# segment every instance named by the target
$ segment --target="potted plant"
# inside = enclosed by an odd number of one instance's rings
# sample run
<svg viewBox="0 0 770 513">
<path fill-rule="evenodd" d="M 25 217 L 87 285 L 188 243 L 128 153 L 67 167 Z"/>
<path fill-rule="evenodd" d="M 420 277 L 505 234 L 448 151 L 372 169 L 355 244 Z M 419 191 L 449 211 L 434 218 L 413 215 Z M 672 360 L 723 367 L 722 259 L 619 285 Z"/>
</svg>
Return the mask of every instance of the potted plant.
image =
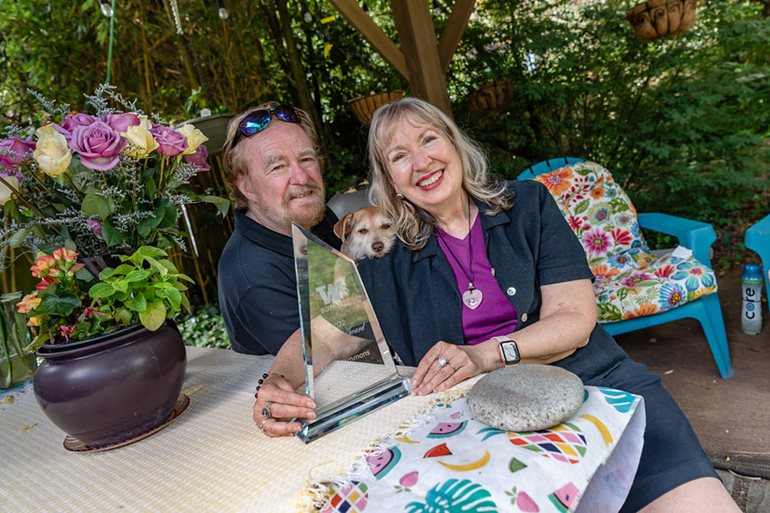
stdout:
<svg viewBox="0 0 770 513">
<path fill-rule="evenodd" d="M 16 310 L 16 305 L 22 297 L 21 291 L 0 295 L 0 388 L 10 388 L 25 382 L 31 378 L 36 367 L 36 360 L 34 352 L 28 349 L 29 341 L 29 332 L 23 318 Z"/>
<path fill-rule="evenodd" d="M 162 249 L 143 245 L 129 256 L 119 255 L 120 266 L 103 268 L 96 279 L 84 270 L 75 251 L 62 246 L 51 254 L 41 254 L 31 269 L 32 275 L 40 280 L 35 289 L 18 303 L 19 312 L 25 315 L 36 336 L 32 344 L 43 361 L 33 380 L 35 394 L 41 407 L 50 420 L 83 446 L 97 448 L 118 445 L 152 432 L 170 418 L 180 393 L 186 366 L 185 347 L 172 319 L 187 302 L 184 292 L 191 279 L 178 271 Z"/>
<path fill-rule="evenodd" d="M 105 254 L 129 252 L 143 244 L 164 248 L 175 246 L 185 248 L 185 233 L 178 228 L 178 217 L 186 204 L 201 201 L 214 203 L 224 216 L 230 202 L 220 197 L 194 194 L 187 185 L 198 173 L 208 170 L 206 137 L 190 123 L 176 128 L 154 116 L 148 115 L 105 84 L 87 98 L 94 114 L 70 112 L 69 107 L 40 97 L 46 114 L 44 124 L 36 129 L 33 137 L 27 128 L 11 127 L 6 138 L 0 140 L 0 198 L 5 222 L 0 231 L 0 270 L 6 263 L 6 248 L 26 248 L 34 255 L 40 250 L 48 254 L 65 245 L 76 248 L 81 257 L 92 258 Z"/>
</svg>

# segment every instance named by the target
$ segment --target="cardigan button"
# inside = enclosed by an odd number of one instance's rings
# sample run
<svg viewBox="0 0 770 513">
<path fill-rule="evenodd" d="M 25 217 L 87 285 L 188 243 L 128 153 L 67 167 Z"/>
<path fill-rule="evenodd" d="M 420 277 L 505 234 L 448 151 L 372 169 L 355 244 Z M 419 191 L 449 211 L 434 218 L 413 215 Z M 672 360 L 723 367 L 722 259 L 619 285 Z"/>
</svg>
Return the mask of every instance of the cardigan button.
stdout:
<svg viewBox="0 0 770 513">
<path fill-rule="evenodd" d="M 492 276 L 495 276 L 495 271 L 496 273 L 494 266 L 493 268 L 492 266 L 491 271 Z"/>
<path fill-rule="evenodd" d="M 521 316 L 521 319 L 522 323 L 526 323 L 528 319 L 528 317 L 527 313 L 523 313 Z"/>
<path fill-rule="evenodd" d="M 508 296 L 513 296 L 516 294 L 516 290 L 515 287 L 509 287 L 506 292 Z"/>
</svg>

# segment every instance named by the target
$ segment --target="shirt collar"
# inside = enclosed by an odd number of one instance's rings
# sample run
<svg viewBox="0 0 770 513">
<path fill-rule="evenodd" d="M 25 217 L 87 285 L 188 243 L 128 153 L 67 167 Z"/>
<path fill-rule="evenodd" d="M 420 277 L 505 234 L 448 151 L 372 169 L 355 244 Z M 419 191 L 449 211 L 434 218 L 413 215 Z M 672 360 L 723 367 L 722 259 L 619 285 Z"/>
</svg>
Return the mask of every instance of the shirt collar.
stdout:
<svg viewBox="0 0 770 513">
<path fill-rule="evenodd" d="M 235 230 L 254 243 L 279 253 L 293 258 L 293 245 L 292 238 L 269 229 L 247 216 L 244 210 L 235 210 Z M 337 219 L 332 210 L 327 207 L 322 221 L 310 231 L 338 250 L 342 242 L 333 234 L 333 227 Z"/>
</svg>

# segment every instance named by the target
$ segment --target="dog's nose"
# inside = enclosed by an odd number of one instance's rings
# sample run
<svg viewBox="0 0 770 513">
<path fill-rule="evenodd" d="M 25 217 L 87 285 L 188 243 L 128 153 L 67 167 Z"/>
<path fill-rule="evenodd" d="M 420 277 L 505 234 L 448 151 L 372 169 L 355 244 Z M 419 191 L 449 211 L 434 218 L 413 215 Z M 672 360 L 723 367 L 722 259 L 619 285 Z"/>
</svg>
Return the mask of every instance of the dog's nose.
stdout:
<svg viewBox="0 0 770 513">
<path fill-rule="evenodd" d="M 372 244 L 372 250 L 377 253 L 381 253 L 384 249 L 384 245 L 382 242 L 378 241 Z"/>
</svg>

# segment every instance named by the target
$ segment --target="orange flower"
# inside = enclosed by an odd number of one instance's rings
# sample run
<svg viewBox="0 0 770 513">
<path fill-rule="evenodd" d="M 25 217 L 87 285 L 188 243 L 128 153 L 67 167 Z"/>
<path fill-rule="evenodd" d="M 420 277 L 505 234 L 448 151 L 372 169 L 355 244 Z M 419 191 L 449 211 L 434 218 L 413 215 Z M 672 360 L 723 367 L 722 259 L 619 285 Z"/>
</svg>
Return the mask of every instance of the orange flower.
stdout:
<svg viewBox="0 0 770 513">
<path fill-rule="evenodd" d="M 569 167 L 564 167 L 543 175 L 539 179 L 549 190 L 554 197 L 558 197 L 569 189 L 571 185 L 571 181 L 573 177 L 573 170 Z"/>
<path fill-rule="evenodd" d="M 27 295 L 18 303 L 16 305 L 19 313 L 24 314 L 28 313 L 39 305 L 41 301 L 41 298 L 37 297 L 37 290 Z"/>
<path fill-rule="evenodd" d="M 43 278 L 47 276 L 50 272 L 51 268 L 56 264 L 55 258 L 49 255 L 43 255 L 37 260 L 36 264 L 30 267 L 30 270 L 33 277 L 38 278 Z"/>
<path fill-rule="evenodd" d="M 629 319 L 639 317 L 641 317 L 658 313 L 658 309 L 655 305 L 651 304 L 641 304 L 632 312 L 626 312 L 624 316 L 625 319 Z"/>
<path fill-rule="evenodd" d="M 40 326 L 41 322 L 39 317 L 30 317 L 27 322 L 26 325 L 30 327 L 38 327 Z"/>
<path fill-rule="evenodd" d="M 56 260 L 61 261 L 70 262 L 74 263 L 77 259 L 78 253 L 65 247 L 63 247 L 58 249 L 53 252 L 53 256 Z"/>
<path fill-rule="evenodd" d="M 612 277 L 618 275 L 620 271 L 605 264 L 601 264 L 591 268 L 592 273 L 597 277 L 603 276 L 606 277 Z"/>
<path fill-rule="evenodd" d="M 593 199 L 597 200 L 603 197 L 604 195 L 604 189 L 600 187 L 596 187 L 591 190 L 590 195 Z"/>
</svg>

